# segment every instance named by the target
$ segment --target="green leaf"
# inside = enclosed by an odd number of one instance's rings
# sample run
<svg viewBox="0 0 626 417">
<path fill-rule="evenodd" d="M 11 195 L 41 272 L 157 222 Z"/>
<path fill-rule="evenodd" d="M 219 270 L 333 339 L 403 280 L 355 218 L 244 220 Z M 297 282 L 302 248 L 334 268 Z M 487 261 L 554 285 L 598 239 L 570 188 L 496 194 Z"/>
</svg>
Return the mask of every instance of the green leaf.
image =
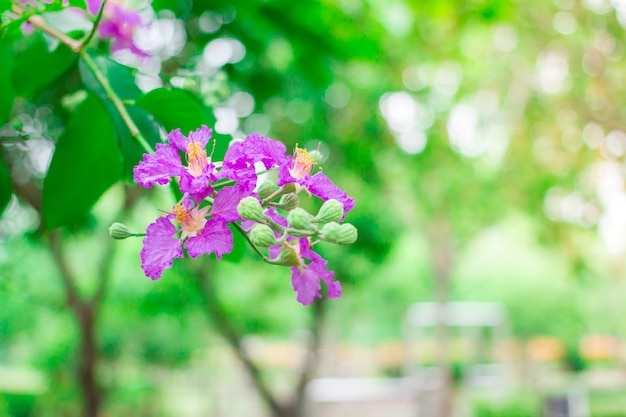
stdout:
<svg viewBox="0 0 626 417">
<path fill-rule="evenodd" d="M 103 55 L 94 55 L 92 58 L 98 68 L 107 79 L 113 90 L 121 100 L 136 100 L 143 94 L 135 82 L 135 78 L 130 69 L 122 65 Z M 81 78 L 88 89 L 106 101 L 109 101 L 109 97 L 85 61 L 82 58 L 79 62 L 79 71 Z"/>
<path fill-rule="evenodd" d="M 82 58 L 79 62 L 79 71 L 81 78 L 89 90 L 96 94 L 101 100 L 114 123 L 118 144 L 123 160 L 123 175 L 126 180 L 132 180 L 133 167 L 140 161 L 145 150 L 140 146 L 132 135 L 113 103 L 87 63 Z M 121 65 L 104 56 L 97 55 L 92 57 L 98 68 L 106 78 L 114 91 L 122 100 L 135 100 L 143 94 L 136 84 L 133 74 L 128 68 Z M 153 116 L 140 107 L 130 105 L 125 108 L 148 143 L 153 146 L 160 141 L 159 128 Z"/>
<path fill-rule="evenodd" d="M 114 124 L 101 101 L 93 95 L 89 95 L 85 101 L 81 103 L 71 116 L 66 131 L 59 139 L 43 186 L 43 215 L 46 227 L 50 229 L 60 226 L 76 224 L 85 218 L 94 204 L 109 187 L 119 180 L 122 170 L 122 161 L 116 141 Z"/>
<path fill-rule="evenodd" d="M 0 66 L 0 91 L 3 91 L 0 95 L 0 126 L 7 122 L 11 113 L 15 96 L 15 92 L 11 80 L 11 73 L 13 65 L 13 55 L 11 45 L 6 39 L 0 39 L 0 62 L 3 62 Z"/>
<path fill-rule="evenodd" d="M 63 74 L 75 63 L 77 58 L 68 48 L 61 46 L 57 47 L 53 52 L 50 52 L 42 36 L 35 36 L 33 42 L 22 52 L 16 58 L 12 73 L 12 77 L 15 89 L 17 94 L 26 98 L 30 98 L 34 95 L 53 82 Z"/>
<path fill-rule="evenodd" d="M 157 121 L 163 125 L 168 132 L 180 127 L 182 133 L 186 135 L 191 131 L 198 129 L 203 124 L 208 124 L 209 121 L 203 107 L 191 94 L 184 90 L 180 89 L 173 89 L 159 88 L 149 92 L 137 101 L 137 105 L 143 108 L 153 115 Z"/>
<path fill-rule="evenodd" d="M 0 215 L 2 213 L 10 201 L 12 193 L 11 186 L 10 176 L 7 168 L 2 160 L 0 160 Z"/>
</svg>

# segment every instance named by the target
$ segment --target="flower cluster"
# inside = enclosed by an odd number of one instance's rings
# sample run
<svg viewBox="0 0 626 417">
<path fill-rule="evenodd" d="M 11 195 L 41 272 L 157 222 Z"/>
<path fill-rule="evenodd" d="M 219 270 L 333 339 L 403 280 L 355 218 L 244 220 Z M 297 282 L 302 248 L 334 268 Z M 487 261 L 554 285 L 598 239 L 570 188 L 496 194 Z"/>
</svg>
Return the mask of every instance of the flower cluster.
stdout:
<svg viewBox="0 0 626 417">
<path fill-rule="evenodd" d="M 137 11 L 126 8 L 121 0 L 109 0 L 104 6 L 102 18 L 98 27 L 98 35 L 103 39 L 111 39 L 111 50 L 115 51 L 127 49 L 138 56 L 147 56 L 147 53 L 138 47 L 133 40 L 133 35 L 137 28 L 141 26 L 142 22 L 141 17 Z M 102 6 L 103 0 L 86 0 L 87 8 L 88 13 L 94 16 L 98 15 L 99 11 Z"/>
<path fill-rule="evenodd" d="M 215 162 L 206 150 L 213 131 L 204 126 L 185 137 L 178 128 L 169 134 L 166 143 L 157 144 L 155 153 L 145 155 L 134 170 L 134 181 L 144 187 L 176 181 L 183 197 L 171 210 L 148 226 L 140 255 L 142 268 L 147 276 L 154 280 L 159 279 L 165 269 L 172 266 L 174 258 L 182 258 L 185 252 L 192 258 L 213 253 L 219 258 L 233 249 L 233 236 L 228 224 L 233 222 L 267 263 L 291 267 L 291 281 L 299 302 L 307 306 L 321 295 L 321 282 L 326 283 L 328 297 L 339 297 L 341 293 L 340 283 L 334 280 L 334 272 L 328 270 L 326 261 L 311 248 L 322 241 L 340 244 L 350 244 L 357 240 L 357 232 L 353 225 L 337 223 L 354 207 L 354 201 L 320 171 L 313 173 L 314 159 L 306 150 L 297 147 L 292 155 L 287 155 L 285 145 L 281 142 L 255 134 L 231 144 L 222 162 Z M 315 217 L 299 207 L 299 194 L 302 190 L 325 201 Z M 262 166 L 265 171 L 276 170 L 278 181 L 258 184 L 257 170 Z M 112 237 L 123 238 L 133 235 L 119 225 L 111 229 Z M 267 256 L 261 252 L 260 248 L 267 248 Z"/>
</svg>

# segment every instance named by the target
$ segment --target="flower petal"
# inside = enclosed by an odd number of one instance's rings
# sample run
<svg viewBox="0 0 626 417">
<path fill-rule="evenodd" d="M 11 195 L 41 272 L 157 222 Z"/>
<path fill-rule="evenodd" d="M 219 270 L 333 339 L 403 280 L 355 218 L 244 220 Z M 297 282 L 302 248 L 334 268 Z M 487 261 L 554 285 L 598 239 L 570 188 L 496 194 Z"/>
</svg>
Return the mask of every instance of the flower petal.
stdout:
<svg viewBox="0 0 626 417">
<path fill-rule="evenodd" d="M 185 243 L 185 247 L 190 257 L 195 258 L 203 254 L 215 253 L 217 258 L 221 259 L 223 254 L 230 253 L 233 247 L 233 238 L 232 233 L 224 221 L 217 219 L 209 219 L 200 234 L 194 237 L 190 237 Z"/>
<path fill-rule="evenodd" d="M 303 305 L 309 305 L 317 298 L 321 298 L 320 290 L 321 286 L 319 280 L 314 271 L 307 268 L 298 269 L 298 266 L 291 266 L 292 275 L 291 279 L 293 288 L 297 295 L 296 300 Z"/>
<path fill-rule="evenodd" d="M 143 159 L 138 165 L 134 167 L 134 182 L 144 187 L 149 188 L 156 183 L 163 185 L 168 183 L 171 176 L 179 176 L 183 173 L 186 172 L 182 164 L 180 156 L 177 150 L 172 146 L 165 144 L 156 144 L 156 152 L 149 154 L 144 154 Z"/>
<path fill-rule="evenodd" d="M 143 247 L 140 253 L 141 262 L 141 266 L 146 275 L 151 279 L 156 280 L 160 278 L 164 269 L 172 266 L 173 258 L 182 258 L 183 256 L 180 239 L 172 237 L 179 232 L 167 217 L 160 217 L 153 223 L 149 225 L 146 232 L 146 236 L 143 240 Z"/>
<path fill-rule="evenodd" d="M 239 185 L 224 187 L 219 191 L 215 197 L 213 205 L 209 214 L 216 218 L 219 218 L 226 222 L 231 222 L 239 220 L 240 217 L 237 211 L 237 207 L 239 203 L 244 197 L 252 195 L 252 192 L 246 189 L 246 187 Z"/>
<path fill-rule="evenodd" d="M 334 199 L 342 203 L 345 214 L 355 206 L 354 200 L 348 196 L 346 192 L 342 190 L 337 186 L 326 176 L 321 172 L 317 172 L 315 175 L 304 178 L 301 183 L 310 193 L 324 200 Z"/>
</svg>

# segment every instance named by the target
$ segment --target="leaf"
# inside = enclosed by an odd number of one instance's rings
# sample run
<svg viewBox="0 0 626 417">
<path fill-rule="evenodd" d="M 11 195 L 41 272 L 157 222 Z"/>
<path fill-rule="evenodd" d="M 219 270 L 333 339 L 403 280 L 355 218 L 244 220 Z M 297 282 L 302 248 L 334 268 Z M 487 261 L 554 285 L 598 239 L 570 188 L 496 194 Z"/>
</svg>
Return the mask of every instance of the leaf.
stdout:
<svg viewBox="0 0 626 417">
<path fill-rule="evenodd" d="M 111 87 L 121 100 L 136 100 L 143 94 L 135 82 L 135 78 L 130 69 L 122 65 L 103 55 L 95 55 L 91 57 L 98 68 L 107 79 Z M 108 95 L 95 76 L 84 59 L 79 59 L 79 71 L 81 78 L 88 89 L 106 101 L 110 101 Z"/>
<path fill-rule="evenodd" d="M 11 113 L 15 96 L 15 92 L 11 80 L 11 73 L 13 65 L 13 55 L 10 43 L 5 39 L 0 39 L 0 62 L 3 62 L 0 66 L 0 91 L 3 91 L 0 95 L 0 126 L 7 122 Z"/>
<path fill-rule="evenodd" d="M 89 90 L 96 94 L 101 100 L 114 123 L 118 145 L 123 159 L 123 175 L 126 180 L 132 180 L 132 169 L 140 161 L 145 150 L 137 143 L 117 109 L 109 98 L 106 92 L 85 61 L 82 58 L 79 62 L 79 71 L 81 78 Z M 103 74 L 116 94 L 123 100 L 135 100 L 143 94 L 136 84 L 132 72 L 127 68 L 111 60 L 107 57 L 97 55 L 92 58 L 98 68 Z M 134 106 L 126 106 L 127 111 L 148 143 L 154 147 L 160 140 L 159 128 L 153 116 L 140 107 Z"/>
<path fill-rule="evenodd" d="M 43 186 L 43 215 L 46 228 L 51 229 L 59 226 L 76 224 L 87 216 L 91 208 L 105 191 L 121 178 L 122 161 L 115 137 L 115 127 L 105 107 L 97 97 L 90 94 L 85 101 L 81 103 L 71 116 L 66 131 L 59 139 Z"/>
<path fill-rule="evenodd" d="M 75 63 L 77 58 L 68 48 L 61 46 L 57 47 L 53 52 L 49 51 L 45 41 L 41 36 L 35 36 L 33 42 L 22 52 L 16 58 L 12 73 L 12 77 L 15 89 L 17 94 L 25 98 L 30 98 L 57 79 L 69 69 Z"/>
<path fill-rule="evenodd" d="M 180 89 L 173 89 L 159 88 L 149 92 L 137 101 L 137 105 L 146 110 L 153 115 L 157 121 L 163 125 L 168 132 L 180 127 L 182 133 L 186 135 L 191 131 L 198 129 L 203 124 L 208 124 L 209 120 L 202 105 L 187 91 Z"/>
<path fill-rule="evenodd" d="M 0 160 L 0 215 L 10 202 L 12 193 L 11 186 L 10 176 L 7 168 L 2 160 Z"/>
</svg>

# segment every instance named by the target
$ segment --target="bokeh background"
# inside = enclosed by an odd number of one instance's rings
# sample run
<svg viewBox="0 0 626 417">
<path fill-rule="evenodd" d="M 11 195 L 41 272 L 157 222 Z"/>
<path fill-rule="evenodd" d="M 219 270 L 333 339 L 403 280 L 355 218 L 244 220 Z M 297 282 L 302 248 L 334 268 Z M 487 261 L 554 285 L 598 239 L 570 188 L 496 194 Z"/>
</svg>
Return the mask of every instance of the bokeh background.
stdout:
<svg viewBox="0 0 626 417">
<path fill-rule="evenodd" d="M 201 116 L 215 130 L 219 154 L 230 140 L 256 131 L 294 146 L 321 147 L 324 172 L 358 202 L 345 219 L 359 228 L 359 241 L 350 247 L 324 246 L 322 252 L 344 287 L 343 297 L 304 307 L 295 302 L 287 269 L 262 265 L 242 238 L 225 261 L 177 262 L 158 282 L 149 281 L 139 267 L 140 239 L 111 241 L 106 230 L 113 221 L 121 221 L 141 231 L 172 202 L 167 189 L 145 190 L 121 180 L 98 200 L 89 217 L 72 227 L 44 231 L 41 219 L 41 188 L 57 139 L 63 134 L 73 102 L 82 100 L 73 68 L 34 86 L 14 102 L 0 131 L 0 152 L 14 193 L 0 219 L 0 416 L 43 416 L 381 416 L 626 416 L 626 302 L 626 195 L 624 187 L 626 143 L 626 3 L 620 0 L 454 0 L 220 1 L 158 0 L 134 4 L 148 24 L 134 34 L 137 44 L 152 54 L 144 61 L 121 51 L 114 60 L 130 68 L 141 91 L 170 86 L 187 90 L 206 110 Z M 29 68 L 33 81 L 44 68 Z M 37 43 L 37 32 L 21 42 Z M 551 414 L 569 408 L 571 414 Z"/>
</svg>

